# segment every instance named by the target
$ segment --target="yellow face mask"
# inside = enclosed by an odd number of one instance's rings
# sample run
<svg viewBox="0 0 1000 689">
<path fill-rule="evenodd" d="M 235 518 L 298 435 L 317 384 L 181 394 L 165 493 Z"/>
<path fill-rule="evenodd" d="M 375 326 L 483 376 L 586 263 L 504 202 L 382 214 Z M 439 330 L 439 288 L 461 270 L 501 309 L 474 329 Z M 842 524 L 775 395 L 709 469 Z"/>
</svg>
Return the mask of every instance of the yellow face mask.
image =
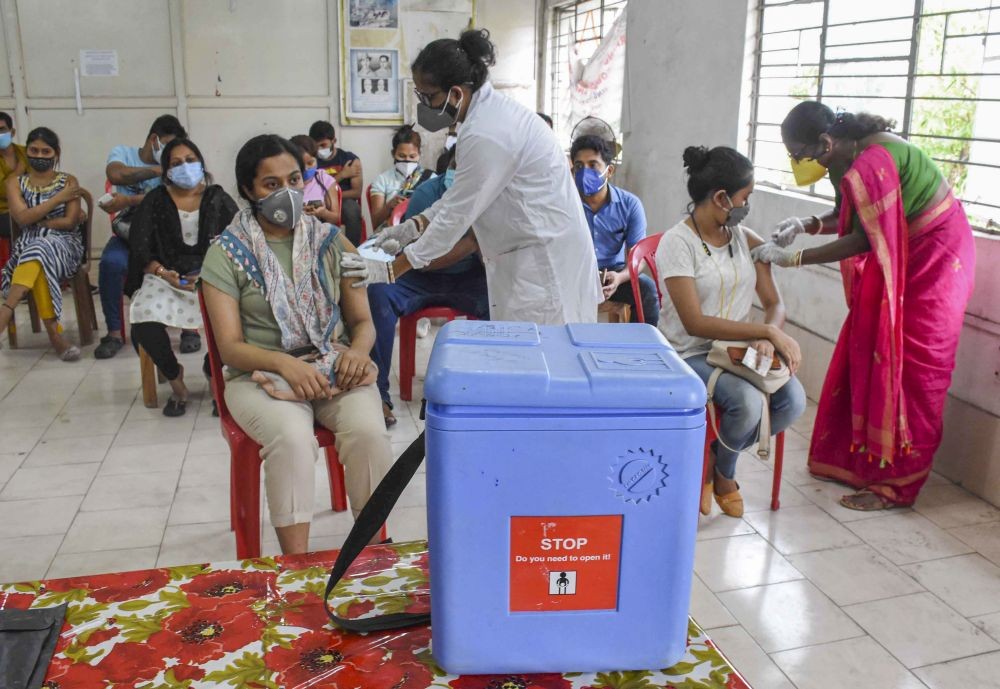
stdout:
<svg viewBox="0 0 1000 689">
<path fill-rule="evenodd" d="M 799 160 L 790 157 L 791 170 L 795 179 L 795 183 L 799 186 L 808 186 L 819 182 L 827 174 L 827 169 L 814 158 L 806 158 Z"/>
</svg>

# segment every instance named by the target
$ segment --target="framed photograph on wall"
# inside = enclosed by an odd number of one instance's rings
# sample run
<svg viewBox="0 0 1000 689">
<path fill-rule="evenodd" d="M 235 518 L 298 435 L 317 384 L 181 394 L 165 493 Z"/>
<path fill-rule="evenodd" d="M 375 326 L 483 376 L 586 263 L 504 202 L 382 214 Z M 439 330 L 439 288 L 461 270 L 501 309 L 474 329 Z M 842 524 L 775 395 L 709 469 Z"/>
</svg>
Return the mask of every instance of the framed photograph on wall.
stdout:
<svg viewBox="0 0 1000 689">
<path fill-rule="evenodd" d="M 397 29 L 399 25 L 398 15 L 399 11 L 399 0 L 349 0 L 349 22 L 351 28 Z"/>
<path fill-rule="evenodd" d="M 351 112 L 367 115 L 389 115 L 401 118 L 402 112 L 400 99 L 399 50 L 356 48 L 352 48 L 349 55 Z"/>
</svg>

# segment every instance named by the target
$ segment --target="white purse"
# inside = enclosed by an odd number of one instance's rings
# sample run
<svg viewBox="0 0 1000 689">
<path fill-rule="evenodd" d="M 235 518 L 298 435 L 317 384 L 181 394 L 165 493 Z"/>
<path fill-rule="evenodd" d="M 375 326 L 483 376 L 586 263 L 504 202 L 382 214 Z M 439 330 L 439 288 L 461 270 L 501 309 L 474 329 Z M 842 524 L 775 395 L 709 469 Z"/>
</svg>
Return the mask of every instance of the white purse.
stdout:
<svg viewBox="0 0 1000 689">
<path fill-rule="evenodd" d="M 779 390 L 791 379 L 791 373 L 788 366 L 775 354 L 769 367 L 764 375 L 743 363 L 751 343 L 744 341 L 729 341 L 717 340 L 712 342 L 712 347 L 707 357 L 707 362 L 715 368 L 707 383 L 708 399 L 707 406 L 713 430 L 720 443 L 730 451 L 740 451 L 725 444 L 719 433 L 714 400 L 714 390 L 721 374 L 727 372 L 745 379 L 760 391 L 763 397 L 762 411 L 758 434 L 758 455 L 766 460 L 770 455 L 770 415 L 769 411 L 770 395 Z"/>
</svg>

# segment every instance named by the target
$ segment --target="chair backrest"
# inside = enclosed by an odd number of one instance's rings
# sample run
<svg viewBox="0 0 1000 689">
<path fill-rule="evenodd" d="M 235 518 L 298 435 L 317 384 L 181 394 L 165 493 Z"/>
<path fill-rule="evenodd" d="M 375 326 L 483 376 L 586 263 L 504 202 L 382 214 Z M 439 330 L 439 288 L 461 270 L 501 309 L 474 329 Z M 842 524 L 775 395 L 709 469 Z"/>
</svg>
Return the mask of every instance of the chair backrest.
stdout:
<svg viewBox="0 0 1000 689">
<path fill-rule="evenodd" d="M 638 278 L 645 264 L 656 286 L 658 301 L 662 302 L 662 294 L 655 264 L 655 254 L 663 233 L 649 236 L 643 239 L 634 246 L 628 255 L 628 267 L 638 322 L 644 322 L 644 316 Z"/>
<path fill-rule="evenodd" d="M 199 302 L 202 315 L 206 341 L 212 392 L 220 417 L 224 418 L 230 416 L 225 401 L 224 394 L 225 382 L 221 359 L 202 291 L 199 287 L 198 294 Z"/>
<path fill-rule="evenodd" d="M 409 199 L 405 199 L 395 206 L 390 216 L 389 223 L 391 225 L 397 225 L 401 223 L 409 204 Z"/>
<path fill-rule="evenodd" d="M 81 203 L 85 205 L 86 216 L 83 222 L 78 226 L 81 232 L 84 249 L 83 255 L 81 261 L 81 266 L 86 267 L 89 261 L 91 249 L 92 230 L 94 207 L 93 197 L 90 192 L 81 188 Z"/>
</svg>

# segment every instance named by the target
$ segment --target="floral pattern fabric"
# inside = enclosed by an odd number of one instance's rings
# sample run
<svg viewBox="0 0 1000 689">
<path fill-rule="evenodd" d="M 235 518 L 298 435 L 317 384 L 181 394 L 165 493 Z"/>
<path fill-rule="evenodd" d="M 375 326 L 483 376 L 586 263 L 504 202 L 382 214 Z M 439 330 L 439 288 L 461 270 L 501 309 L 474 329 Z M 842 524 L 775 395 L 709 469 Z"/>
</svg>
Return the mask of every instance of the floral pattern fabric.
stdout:
<svg viewBox="0 0 1000 689">
<path fill-rule="evenodd" d="M 661 670 L 557 675 L 450 676 L 436 665 L 430 651 L 430 626 L 361 635 L 332 628 L 322 607 L 326 579 L 337 552 L 320 553 L 0 585 L 0 608 L 41 608 L 68 603 L 66 620 L 43 689 L 194 689 L 204 687 L 239 689 L 430 689 L 750 689 L 745 681 L 693 620 L 689 623 L 688 654 L 673 667 Z M 429 610 L 428 558 L 426 542 L 413 542 L 367 548 L 330 598 L 339 615 L 352 617 Z"/>
</svg>

